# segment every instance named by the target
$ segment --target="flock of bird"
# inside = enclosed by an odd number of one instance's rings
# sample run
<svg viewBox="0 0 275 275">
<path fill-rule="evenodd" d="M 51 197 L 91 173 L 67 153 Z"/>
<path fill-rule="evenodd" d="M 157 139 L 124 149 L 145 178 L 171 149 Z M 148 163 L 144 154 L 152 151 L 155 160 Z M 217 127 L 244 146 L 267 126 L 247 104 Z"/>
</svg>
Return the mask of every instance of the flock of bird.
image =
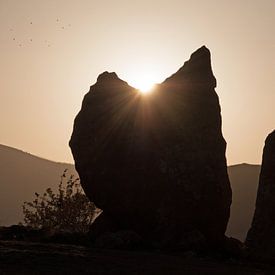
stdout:
<svg viewBox="0 0 275 275">
<path fill-rule="evenodd" d="M 14 35 L 12 38 L 12 39 L 15 43 L 16 42 L 18 47 L 22 47 L 23 45 L 22 40 L 18 40 Z M 65 27 L 65 25 L 61 26 L 60 27 L 61 30 L 65 30 L 66 28 L 70 28 L 71 26 L 71 24 L 67 24 Z M 48 46 L 46 47 L 51 47 L 50 41 L 46 40 L 44 40 L 44 45 Z M 28 41 L 30 43 L 32 43 L 34 41 L 33 38 L 29 38 Z M 56 21 L 57 24 L 60 24 L 60 19 L 57 18 Z M 12 28 L 9 29 L 10 32 L 14 32 L 14 29 Z M 33 25 L 33 22 L 32 21 L 28 24 Z"/>
</svg>

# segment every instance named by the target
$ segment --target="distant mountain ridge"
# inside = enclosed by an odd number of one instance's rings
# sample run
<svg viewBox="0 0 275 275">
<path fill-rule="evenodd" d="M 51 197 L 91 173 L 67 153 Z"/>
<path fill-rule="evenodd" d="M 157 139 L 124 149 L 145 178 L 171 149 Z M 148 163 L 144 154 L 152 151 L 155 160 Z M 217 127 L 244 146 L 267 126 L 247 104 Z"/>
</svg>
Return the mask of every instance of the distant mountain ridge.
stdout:
<svg viewBox="0 0 275 275">
<path fill-rule="evenodd" d="M 63 165 L 69 165 L 71 166 L 73 164 L 62 162 L 58 162 L 46 159 L 42 157 L 37 156 L 23 150 L 17 148 L 2 144 L 0 144 L 0 152 L 2 153 L 9 152 L 7 153 L 11 155 L 14 154 L 28 155 L 31 158 L 44 161 L 51 163 L 55 163 Z M 20 155 L 16 155 L 18 156 Z"/>
<path fill-rule="evenodd" d="M 251 223 L 253 216 L 255 208 L 256 197 L 257 193 L 259 176 L 261 167 L 260 165 L 254 165 L 244 163 L 242 164 L 228 166 L 228 174 L 230 179 L 233 196 L 232 197 L 231 214 L 229 222 L 227 229 L 227 235 L 243 240 L 245 239 L 246 235 Z"/>
<path fill-rule="evenodd" d="M 72 174 L 77 175 L 73 164 L 64 163 L 60 163 L 41 158 L 31 154 L 15 148 L 0 144 L 0 198 L 0 225 L 6 225 L 15 224 L 23 220 L 22 211 L 22 205 L 24 201 L 32 201 L 34 197 L 34 192 L 43 193 L 49 187 L 56 189 L 61 175 L 65 169 L 68 169 L 68 175 Z M 244 239 L 251 222 L 254 211 L 256 195 L 258 184 L 258 179 L 260 171 L 260 165 L 240 164 L 227 167 L 233 193 L 233 200 L 231 208 L 231 215 L 227 230 L 227 235 L 238 238 L 242 240 Z"/>
</svg>

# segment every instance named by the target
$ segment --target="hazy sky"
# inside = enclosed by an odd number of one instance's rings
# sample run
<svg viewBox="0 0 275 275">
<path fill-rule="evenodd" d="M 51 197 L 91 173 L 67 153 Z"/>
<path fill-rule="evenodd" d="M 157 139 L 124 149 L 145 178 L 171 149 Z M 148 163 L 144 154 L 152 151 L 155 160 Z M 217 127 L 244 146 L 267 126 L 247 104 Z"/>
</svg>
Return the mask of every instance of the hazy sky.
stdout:
<svg viewBox="0 0 275 275">
<path fill-rule="evenodd" d="M 1 127 L 0 142 L 52 160 L 73 162 L 68 145 L 74 118 L 80 108 L 83 96 L 95 82 L 98 74 L 104 71 L 116 71 L 121 78 L 135 86 L 143 78 L 148 76 L 158 83 L 180 68 L 194 50 L 205 44 L 212 51 L 212 67 L 218 82 L 217 91 L 222 109 L 223 125 L 223 133 L 227 143 L 227 158 L 229 164 L 244 162 L 260 163 L 264 139 L 275 127 L 275 0 L 269 0 L 213 0 L 189 1 L 163 0 L 157 1 L 143 0 L 133 1 L 53 0 L 0 0 L 0 96 L 0 123 Z"/>
</svg>

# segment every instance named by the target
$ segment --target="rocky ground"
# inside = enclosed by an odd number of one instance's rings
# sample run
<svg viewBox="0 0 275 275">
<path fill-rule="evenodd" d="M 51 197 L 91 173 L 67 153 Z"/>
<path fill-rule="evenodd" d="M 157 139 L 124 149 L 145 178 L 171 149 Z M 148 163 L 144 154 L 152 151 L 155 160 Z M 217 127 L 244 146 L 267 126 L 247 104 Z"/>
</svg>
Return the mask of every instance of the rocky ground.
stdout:
<svg viewBox="0 0 275 275">
<path fill-rule="evenodd" d="M 236 260 L 228 258 L 222 259 L 198 256 L 191 252 L 179 253 L 168 253 L 157 251 L 136 251 L 112 250 L 89 248 L 82 246 L 16 241 L 11 240 L 9 241 L 0 241 L 0 274 L 159 274 L 243 274 L 275 274 L 275 266 Z"/>
</svg>

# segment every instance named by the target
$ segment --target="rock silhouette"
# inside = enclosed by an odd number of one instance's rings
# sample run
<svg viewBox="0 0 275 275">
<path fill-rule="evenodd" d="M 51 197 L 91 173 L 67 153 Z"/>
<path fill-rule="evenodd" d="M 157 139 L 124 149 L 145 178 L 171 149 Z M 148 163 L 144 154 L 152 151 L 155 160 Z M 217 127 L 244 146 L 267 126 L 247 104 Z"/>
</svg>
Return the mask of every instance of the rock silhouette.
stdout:
<svg viewBox="0 0 275 275">
<path fill-rule="evenodd" d="M 154 92 L 145 96 L 122 80 L 114 73 L 105 72 L 99 75 L 96 83 L 84 97 L 81 110 L 75 119 L 70 145 L 83 188 L 88 196 L 104 212 L 96 221 L 94 226 L 102 229 L 104 224 L 115 230 L 130 230 L 138 233 L 144 239 L 158 246 L 173 247 L 177 246 L 183 248 L 220 245 L 224 239 L 224 234 L 230 214 L 231 190 L 227 172 L 225 153 L 226 144 L 221 131 L 221 120 L 219 100 L 215 91 L 216 80 L 212 72 L 209 50 L 204 46 L 191 55 L 190 59 L 174 74 L 156 87 Z"/>
<path fill-rule="evenodd" d="M 256 207 L 251 227 L 247 235 L 246 244 L 250 248 L 251 253 L 261 258 L 275 258 L 275 222 L 274 218 L 275 202 L 275 131 L 273 131 L 266 139 L 264 148 L 263 153 L 262 166 L 260 175 L 259 184 L 257 195 Z"/>
</svg>

